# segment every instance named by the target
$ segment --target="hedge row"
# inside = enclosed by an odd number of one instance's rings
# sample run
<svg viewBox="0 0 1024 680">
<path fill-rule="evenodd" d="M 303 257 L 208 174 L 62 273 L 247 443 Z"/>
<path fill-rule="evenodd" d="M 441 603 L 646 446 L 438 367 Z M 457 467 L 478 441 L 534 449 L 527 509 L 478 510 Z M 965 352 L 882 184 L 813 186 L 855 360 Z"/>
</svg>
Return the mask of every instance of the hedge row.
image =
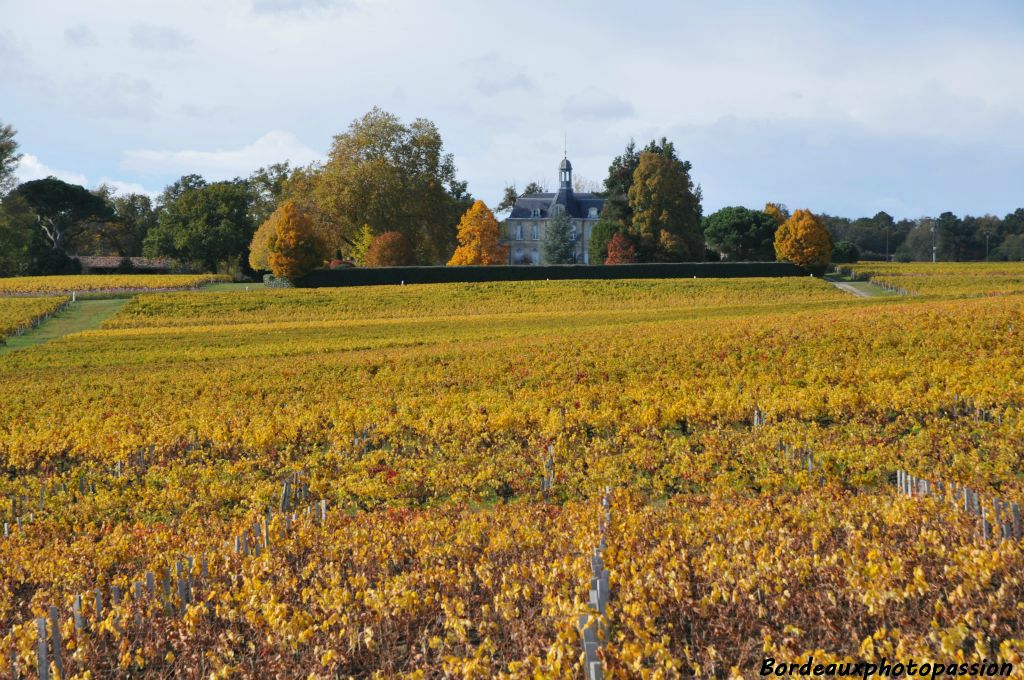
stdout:
<svg viewBox="0 0 1024 680">
<path fill-rule="evenodd" d="M 699 263 L 655 263 L 612 265 L 482 266 L 427 266 L 329 269 L 317 269 L 296 283 L 301 287 L 326 287 L 469 282 L 588 279 L 701 278 L 771 277 L 807 276 L 808 272 L 794 264 L 778 262 L 703 262 Z"/>
</svg>

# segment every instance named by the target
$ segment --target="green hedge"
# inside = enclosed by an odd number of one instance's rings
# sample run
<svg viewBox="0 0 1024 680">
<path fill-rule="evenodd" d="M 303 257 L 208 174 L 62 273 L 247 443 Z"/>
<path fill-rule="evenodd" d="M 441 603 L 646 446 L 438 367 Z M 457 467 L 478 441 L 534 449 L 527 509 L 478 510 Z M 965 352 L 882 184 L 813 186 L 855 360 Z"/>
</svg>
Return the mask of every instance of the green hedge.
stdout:
<svg viewBox="0 0 1024 680">
<path fill-rule="evenodd" d="M 589 279 L 698 278 L 774 277 L 808 276 L 808 272 L 794 264 L 778 262 L 707 262 L 703 263 L 658 263 L 611 265 L 586 265 L 510 266 L 506 265 L 445 267 L 437 266 L 325 269 L 316 270 L 297 282 L 299 287 L 327 287 L 466 282 Z"/>
</svg>

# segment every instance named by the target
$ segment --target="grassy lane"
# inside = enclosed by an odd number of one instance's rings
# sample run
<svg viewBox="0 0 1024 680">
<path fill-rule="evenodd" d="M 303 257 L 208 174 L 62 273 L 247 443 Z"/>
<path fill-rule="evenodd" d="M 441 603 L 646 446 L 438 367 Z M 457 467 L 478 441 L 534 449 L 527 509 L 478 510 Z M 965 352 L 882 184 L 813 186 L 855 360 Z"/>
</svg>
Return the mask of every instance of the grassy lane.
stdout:
<svg viewBox="0 0 1024 680">
<path fill-rule="evenodd" d="M 97 329 L 103 321 L 115 314 L 127 301 L 126 299 L 97 299 L 93 300 L 80 300 L 71 304 L 68 308 L 32 330 L 22 335 L 8 338 L 6 345 L 0 345 L 0 355 L 18 349 L 44 343 L 76 332 Z"/>
</svg>

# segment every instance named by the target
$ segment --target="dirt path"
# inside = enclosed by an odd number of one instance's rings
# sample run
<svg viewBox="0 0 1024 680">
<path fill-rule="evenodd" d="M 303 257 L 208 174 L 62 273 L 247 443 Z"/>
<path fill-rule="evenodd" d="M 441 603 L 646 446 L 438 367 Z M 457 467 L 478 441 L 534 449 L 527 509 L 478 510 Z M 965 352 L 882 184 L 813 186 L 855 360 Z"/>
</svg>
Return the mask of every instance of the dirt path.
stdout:
<svg viewBox="0 0 1024 680">
<path fill-rule="evenodd" d="M 0 345 L 0 354 L 58 339 L 72 333 L 99 328 L 102 322 L 117 312 L 128 300 L 122 299 L 79 300 L 70 304 L 67 308 L 36 327 L 20 336 L 8 337 L 5 345 Z"/>
<path fill-rule="evenodd" d="M 823 278 L 837 288 L 858 297 L 886 297 L 895 295 L 895 293 L 868 281 L 853 281 L 835 274 L 828 274 Z"/>
</svg>

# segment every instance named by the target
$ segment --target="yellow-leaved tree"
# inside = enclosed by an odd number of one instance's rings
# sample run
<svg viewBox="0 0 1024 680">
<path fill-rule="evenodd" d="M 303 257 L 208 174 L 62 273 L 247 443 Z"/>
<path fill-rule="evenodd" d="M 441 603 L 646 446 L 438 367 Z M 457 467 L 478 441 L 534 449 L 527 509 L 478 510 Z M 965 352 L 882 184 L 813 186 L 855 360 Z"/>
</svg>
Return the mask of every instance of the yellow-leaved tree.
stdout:
<svg viewBox="0 0 1024 680">
<path fill-rule="evenodd" d="M 508 260 L 508 249 L 500 243 L 500 227 L 492 212 L 482 200 L 476 200 L 462 217 L 458 227 L 458 239 L 459 245 L 447 264 L 451 266 L 460 265 L 483 265 L 506 264 Z"/>
<path fill-rule="evenodd" d="M 801 209 L 794 212 L 776 231 L 774 242 L 775 253 L 778 260 L 791 262 L 816 273 L 823 272 L 831 260 L 833 245 L 831 236 L 820 220 L 808 210 Z"/>
<path fill-rule="evenodd" d="M 277 209 L 268 221 L 275 221 L 275 229 L 269 240 L 268 248 L 269 252 L 268 259 L 270 268 L 275 277 L 293 280 L 301 277 L 323 263 L 328 250 L 323 239 L 315 230 L 312 218 L 298 207 L 293 201 L 284 201 Z"/>
<path fill-rule="evenodd" d="M 778 203 L 767 202 L 763 211 L 763 212 L 771 216 L 776 222 L 779 227 L 791 216 L 785 205 Z"/>
<path fill-rule="evenodd" d="M 261 224 L 255 233 L 250 244 L 248 261 L 251 268 L 256 271 L 265 271 L 270 269 L 269 260 L 269 246 L 270 240 L 276 230 L 276 222 L 275 218 L 279 213 L 273 212 L 270 217 Z"/>
</svg>

